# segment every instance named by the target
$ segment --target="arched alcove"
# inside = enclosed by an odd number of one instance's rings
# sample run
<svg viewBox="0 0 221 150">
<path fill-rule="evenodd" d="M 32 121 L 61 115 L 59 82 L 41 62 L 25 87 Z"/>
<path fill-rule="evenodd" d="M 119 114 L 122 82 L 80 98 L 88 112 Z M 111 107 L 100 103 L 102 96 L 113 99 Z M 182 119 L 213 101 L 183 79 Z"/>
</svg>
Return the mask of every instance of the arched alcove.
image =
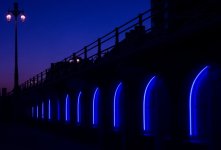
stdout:
<svg viewBox="0 0 221 150">
<path fill-rule="evenodd" d="M 44 101 L 42 101 L 41 108 L 41 118 L 43 121 L 44 117 L 44 112 L 45 110 L 44 105 Z"/>
<path fill-rule="evenodd" d="M 65 100 L 65 121 L 68 122 L 70 121 L 70 98 L 68 94 L 67 93 Z"/>
<path fill-rule="evenodd" d="M 49 98 L 48 103 L 48 120 L 51 120 L 51 116 L 52 112 L 51 107 L 51 100 Z"/>
<path fill-rule="evenodd" d="M 121 116 L 120 112 L 121 112 L 120 108 L 122 107 L 120 105 L 121 101 L 120 103 L 121 98 L 120 100 L 121 97 L 120 97 L 122 90 L 122 82 L 120 82 L 117 86 L 114 93 L 113 104 L 113 124 L 114 128 L 119 128 L 120 126 Z"/>
<path fill-rule="evenodd" d="M 61 108 L 60 103 L 60 102 L 57 98 L 57 121 L 60 121 L 61 117 L 61 111 L 60 106 Z"/>
<path fill-rule="evenodd" d="M 93 115 L 92 119 L 92 123 L 94 127 L 97 127 L 99 122 L 99 88 L 97 87 L 94 92 L 93 97 L 93 110 L 92 115 Z"/>
<path fill-rule="evenodd" d="M 80 91 L 77 98 L 77 123 L 80 124 L 81 122 L 81 98 L 82 92 Z"/>
<path fill-rule="evenodd" d="M 208 93 L 206 92 L 207 88 L 206 89 L 207 85 L 206 80 L 208 76 L 209 66 L 206 66 L 196 75 L 193 81 L 190 89 L 189 98 L 189 136 L 192 137 L 202 137 L 206 135 L 207 130 L 208 108 L 208 97 L 207 99 Z"/>
<path fill-rule="evenodd" d="M 153 116 L 152 118 L 153 114 L 153 105 L 151 97 L 153 89 L 155 84 L 156 76 L 153 76 L 148 82 L 145 88 L 143 98 L 143 130 L 145 134 L 149 135 L 153 133 L 153 122 L 152 124 Z"/>
</svg>

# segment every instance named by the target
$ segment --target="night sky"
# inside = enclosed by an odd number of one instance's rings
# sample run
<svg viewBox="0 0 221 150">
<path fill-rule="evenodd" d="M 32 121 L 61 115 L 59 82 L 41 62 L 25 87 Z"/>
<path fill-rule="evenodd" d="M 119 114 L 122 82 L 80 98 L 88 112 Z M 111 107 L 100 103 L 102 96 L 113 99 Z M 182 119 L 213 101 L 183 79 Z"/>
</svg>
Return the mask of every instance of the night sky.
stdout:
<svg viewBox="0 0 221 150">
<path fill-rule="evenodd" d="M 19 80 L 19 84 L 20 84 L 49 67 L 50 67 L 50 63 L 60 61 L 74 52 L 82 48 L 93 41 L 138 15 L 140 13 L 148 9 L 150 5 L 148 0 L 18 0 L 19 8 L 24 9 L 27 18 L 25 23 L 19 22 L 18 31 L 18 42 Z M 14 78 L 14 22 L 7 22 L 5 18 L 8 9 L 12 9 L 14 0 L 0 0 L 0 88 L 7 87 L 9 92 L 13 88 Z"/>
</svg>

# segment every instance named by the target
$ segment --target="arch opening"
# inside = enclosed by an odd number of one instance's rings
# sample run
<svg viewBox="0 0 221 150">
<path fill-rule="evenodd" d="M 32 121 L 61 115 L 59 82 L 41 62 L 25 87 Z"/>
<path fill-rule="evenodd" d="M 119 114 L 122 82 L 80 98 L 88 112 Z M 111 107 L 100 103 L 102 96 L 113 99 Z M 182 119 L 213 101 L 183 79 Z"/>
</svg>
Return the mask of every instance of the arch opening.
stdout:
<svg viewBox="0 0 221 150">
<path fill-rule="evenodd" d="M 151 94 L 153 90 L 155 84 L 156 76 L 153 76 L 149 81 L 146 86 L 144 91 L 143 100 L 143 130 L 145 134 L 150 135 L 153 131 L 152 122 L 151 124 L 152 119 L 151 117 L 153 112 L 151 110 Z"/>
<path fill-rule="evenodd" d="M 98 119 L 99 113 L 99 88 L 96 88 L 93 96 L 93 121 L 92 119 L 93 126 L 97 126 L 98 124 L 99 117 Z"/>
<path fill-rule="evenodd" d="M 122 82 L 120 82 L 115 90 L 113 104 L 113 124 L 114 128 L 119 128 L 120 126 L 120 95 L 122 91 Z"/>
<path fill-rule="evenodd" d="M 32 118 L 34 118 L 34 107 L 32 105 Z"/>
<path fill-rule="evenodd" d="M 198 113 L 197 109 L 198 105 L 198 101 L 199 89 L 202 83 L 206 77 L 208 72 L 208 66 L 206 66 L 200 71 L 194 79 L 191 86 L 189 97 L 189 136 L 193 137 L 194 136 L 198 136 L 198 125 L 199 127 L 198 120 Z"/>
<path fill-rule="evenodd" d="M 36 117 L 38 120 L 38 104 L 36 107 Z"/>
<path fill-rule="evenodd" d="M 41 113 L 41 118 L 44 119 L 44 102 L 42 102 Z"/>
<path fill-rule="evenodd" d="M 65 121 L 68 122 L 70 121 L 70 99 L 68 93 L 65 100 Z"/>
<path fill-rule="evenodd" d="M 51 102 L 49 98 L 48 103 L 48 120 L 51 120 Z"/>
<path fill-rule="evenodd" d="M 58 99 L 57 101 L 57 120 L 60 121 L 60 112 L 61 114 L 60 109 L 60 103 Z"/>
<path fill-rule="evenodd" d="M 80 101 L 82 92 L 80 91 L 78 95 L 77 104 L 77 123 L 80 124 L 81 122 L 81 105 Z"/>
</svg>

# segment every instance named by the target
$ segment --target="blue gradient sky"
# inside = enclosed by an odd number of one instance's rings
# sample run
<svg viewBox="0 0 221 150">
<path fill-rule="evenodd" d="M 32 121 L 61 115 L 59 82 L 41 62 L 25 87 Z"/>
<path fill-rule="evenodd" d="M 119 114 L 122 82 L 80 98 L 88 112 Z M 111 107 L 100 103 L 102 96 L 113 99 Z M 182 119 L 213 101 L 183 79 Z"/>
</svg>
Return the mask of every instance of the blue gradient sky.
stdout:
<svg viewBox="0 0 221 150">
<path fill-rule="evenodd" d="M 27 80 L 36 74 L 50 67 L 50 63 L 57 62 L 70 55 L 74 52 L 82 48 L 86 45 L 120 25 L 133 18 L 145 10 L 149 9 L 149 0 L 18 0 L 19 6 L 21 8 L 25 11 L 27 18 L 25 23 L 19 23 L 18 41 L 19 47 L 18 51 L 19 69 L 19 82 L 20 84 Z M 13 22 L 8 23 L 5 18 L 5 15 L 8 9 L 13 7 L 13 0 L 0 0 L 0 88 L 7 87 L 9 92 L 13 88 L 14 70 L 14 26 Z"/>
</svg>

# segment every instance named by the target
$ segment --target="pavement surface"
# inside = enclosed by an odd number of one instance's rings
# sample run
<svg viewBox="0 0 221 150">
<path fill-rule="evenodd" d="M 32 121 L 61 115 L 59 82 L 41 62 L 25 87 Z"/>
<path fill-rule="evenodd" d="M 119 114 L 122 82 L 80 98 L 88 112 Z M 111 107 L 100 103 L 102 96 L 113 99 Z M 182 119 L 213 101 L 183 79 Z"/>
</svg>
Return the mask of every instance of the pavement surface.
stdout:
<svg viewBox="0 0 221 150">
<path fill-rule="evenodd" d="M 63 137 L 50 134 L 50 133 L 40 129 L 21 124 L 1 123 L 0 124 L 0 150 L 47 150 L 98 150 L 97 145 L 87 144 L 82 143 L 75 141 L 72 139 L 65 138 Z"/>
</svg>

